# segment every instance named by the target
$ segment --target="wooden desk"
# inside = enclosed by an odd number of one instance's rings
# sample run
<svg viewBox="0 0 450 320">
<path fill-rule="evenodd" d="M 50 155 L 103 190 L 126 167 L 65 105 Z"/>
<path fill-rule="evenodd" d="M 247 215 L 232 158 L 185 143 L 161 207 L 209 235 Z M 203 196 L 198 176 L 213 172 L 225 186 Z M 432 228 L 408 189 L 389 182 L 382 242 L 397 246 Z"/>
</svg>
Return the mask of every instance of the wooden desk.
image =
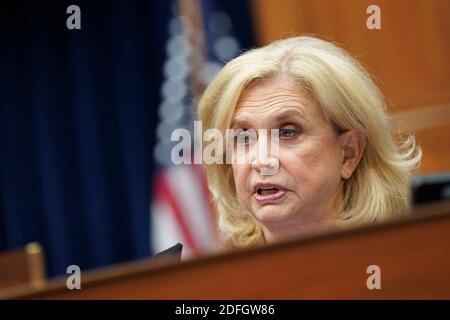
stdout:
<svg viewBox="0 0 450 320">
<path fill-rule="evenodd" d="M 49 281 L 45 288 L 39 290 L 22 287 L 2 294 L 4 298 L 51 299 L 305 299 L 404 299 L 450 299 L 450 202 L 443 202 L 416 209 L 414 214 L 402 220 L 344 231 L 262 247 L 194 259 L 180 264 L 162 263 L 152 264 L 145 260 L 82 273 L 82 290 L 67 290 L 65 278 Z M 366 273 L 368 265 L 378 265 L 381 269 L 381 290 L 369 290 L 365 283 L 370 274 Z"/>
</svg>

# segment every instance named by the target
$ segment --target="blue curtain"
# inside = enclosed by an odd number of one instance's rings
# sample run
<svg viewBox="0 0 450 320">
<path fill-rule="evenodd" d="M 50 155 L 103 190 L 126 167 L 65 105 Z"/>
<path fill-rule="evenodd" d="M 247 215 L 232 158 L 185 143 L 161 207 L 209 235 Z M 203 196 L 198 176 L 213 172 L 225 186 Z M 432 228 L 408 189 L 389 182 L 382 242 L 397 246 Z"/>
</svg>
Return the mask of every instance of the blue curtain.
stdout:
<svg viewBox="0 0 450 320">
<path fill-rule="evenodd" d="M 176 8 L 173 1 L 158 0 L 46 1 L 0 1 L 0 251 L 18 248 L 32 241 L 41 242 L 45 252 L 48 277 L 64 274 L 68 265 L 77 264 L 83 270 L 151 255 L 149 207 L 152 192 L 151 181 L 155 169 L 153 151 L 163 65 L 166 56 L 165 47 L 168 36 L 168 21 Z M 205 16 L 220 8 L 228 12 L 234 22 L 234 30 L 243 49 L 255 45 L 247 1 L 235 0 L 223 1 L 201 0 Z M 74 4 L 81 8 L 81 30 L 67 30 L 67 7 Z"/>
<path fill-rule="evenodd" d="M 64 274 L 68 265 L 75 264 L 86 269 L 150 255 L 149 214 L 150 183 L 153 170 L 152 150 L 164 52 L 164 46 L 167 35 L 167 19 L 171 10 L 169 1 L 13 1 L 0 3 L 0 244 L 0 250 L 14 249 L 32 241 L 40 241 L 45 251 L 48 276 Z M 66 26 L 67 6 L 77 4 L 81 10 L 81 30 L 68 30 Z"/>
</svg>

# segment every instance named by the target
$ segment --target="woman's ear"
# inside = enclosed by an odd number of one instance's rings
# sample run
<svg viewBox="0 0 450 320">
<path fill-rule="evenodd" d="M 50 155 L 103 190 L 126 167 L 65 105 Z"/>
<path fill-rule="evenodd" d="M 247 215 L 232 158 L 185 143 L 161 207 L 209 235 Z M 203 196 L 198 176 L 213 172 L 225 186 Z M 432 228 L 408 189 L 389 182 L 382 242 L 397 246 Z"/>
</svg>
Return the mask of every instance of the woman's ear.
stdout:
<svg viewBox="0 0 450 320">
<path fill-rule="evenodd" d="M 343 159 L 341 167 L 341 177 L 344 179 L 349 179 L 353 173 L 363 155 L 366 144 L 366 136 L 361 130 L 357 129 L 352 129 L 342 133 L 339 137 L 340 142 L 343 153 Z"/>
</svg>

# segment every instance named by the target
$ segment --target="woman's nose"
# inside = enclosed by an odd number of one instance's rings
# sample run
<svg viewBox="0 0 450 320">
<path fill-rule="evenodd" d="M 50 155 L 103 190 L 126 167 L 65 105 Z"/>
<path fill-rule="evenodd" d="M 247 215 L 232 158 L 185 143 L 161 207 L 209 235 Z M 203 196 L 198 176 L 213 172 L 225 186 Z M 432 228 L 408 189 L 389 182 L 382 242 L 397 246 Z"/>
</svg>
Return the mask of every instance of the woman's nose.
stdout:
<svg viewBox="0 0 450 320">
<path fill-rule="evenodd" d="M 270 157 L 266 155 L 267 156 L 256 156 L 252 162 L 252 168 L 253 168 L 259 171 L 260 170 L 265 167 L 267 167 L 271 166 L 272 162 L 270 159 Z"/>
<path fill-rule="evenodd" d="M 278 155 L 275 151 L 279 150 L 272 145 L 270 139 L 264 139 L 258 138 L 257 149 L 253 149 L 253 157 L 251 161 L 252 168 L 260 172 L 261 175 L 272 175 L 277 173 L 279 168 L 279 160 Z"/>
<path fill-rule="evenodd" d="M 263 157 L 256 157 L 252 162 L 252 168 L 256 170 L 262 175 L 274 175 L 278 172 L 279 168 L 279 162 L 278 158 L 265 155 L 267 156 Z"/>
</svg>

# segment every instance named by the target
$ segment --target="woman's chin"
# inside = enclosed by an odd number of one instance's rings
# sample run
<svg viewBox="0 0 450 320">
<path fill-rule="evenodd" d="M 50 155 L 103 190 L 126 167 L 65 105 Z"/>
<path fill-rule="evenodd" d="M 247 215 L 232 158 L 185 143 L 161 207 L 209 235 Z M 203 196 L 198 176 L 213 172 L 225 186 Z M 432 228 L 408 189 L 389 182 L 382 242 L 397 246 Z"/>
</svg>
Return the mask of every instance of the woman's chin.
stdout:
<svg viewBox="0 0 450 320">
<path fill-rule="evenodd" d="M 263 224 L 282 223 L 291 219 L 295 214 L 293 210 L 283 205 L 275 204 L 267 204 L 263 206 L 258 206 L 257 208 L 253 208 L 253 213 L 255 217 L 259 222 Z"/>
</svg>

